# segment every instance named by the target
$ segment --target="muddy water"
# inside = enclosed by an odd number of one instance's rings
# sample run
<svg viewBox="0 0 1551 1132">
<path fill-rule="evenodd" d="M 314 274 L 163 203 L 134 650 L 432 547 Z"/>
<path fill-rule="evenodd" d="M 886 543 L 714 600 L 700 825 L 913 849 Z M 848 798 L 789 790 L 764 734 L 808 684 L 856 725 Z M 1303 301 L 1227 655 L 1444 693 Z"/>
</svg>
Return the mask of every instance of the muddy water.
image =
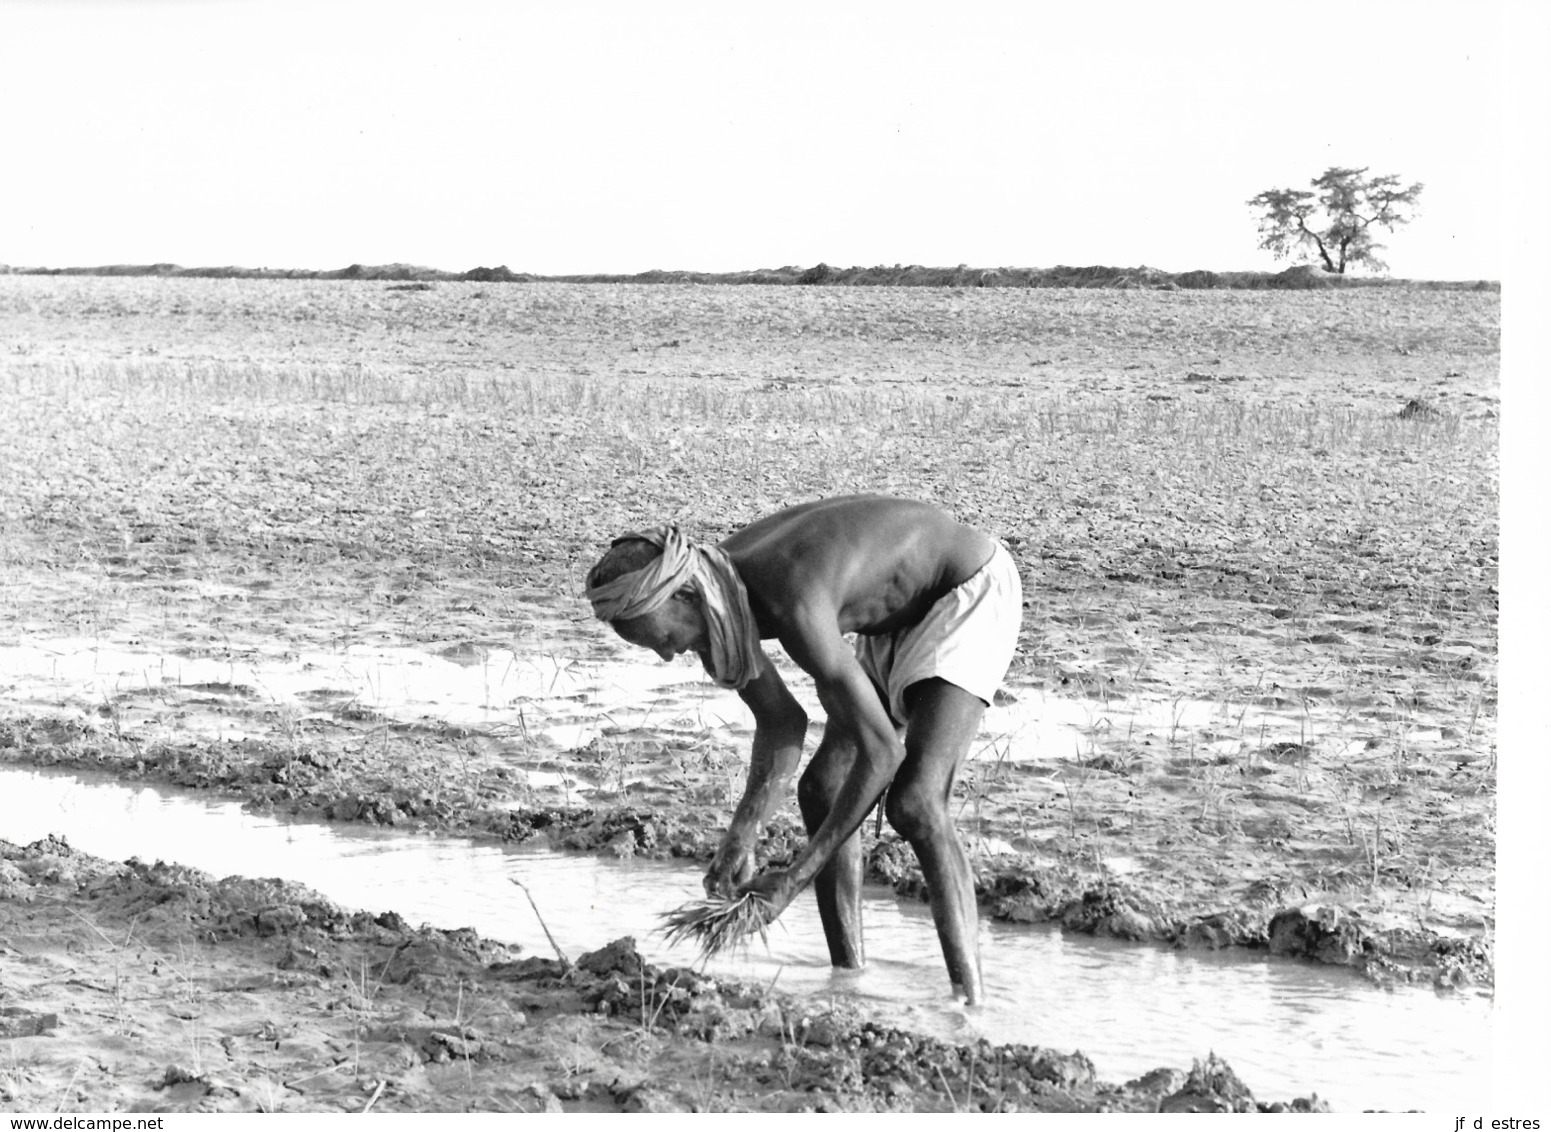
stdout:
<svg viewBox="0 0 1551 1132">
<path fill-rule="evenodd" d="M 691 657 L 674 662 L 581 659 L 537 650 L 523 654 L 498 646 L 463 641 L 430 648 L 360 645 L 325 651 L 240 647 L 220 655 L 194 655 L 105 638 L 29 639 L 27 644 L 0 645 L 0 682 L 12 710 L 78 713 L 143 737 L 169 725 L 214 739 L 241 739 L 257 726 L 254 715 L 282 713 L 296 719 L 330 718 L 343 706 L 361 707 L 401 722 L 431 718 L 456 726 L 512 729 L 545 737 L 562 751 L 583 747 L 608 729 L 689 728 L 731 737 L 752 731 L 752 716 L 735 694 L 711 685 Z M 1308 722 L 1295 713 L 1242 704 L 1136 695 L 1100 700 L 1060 697 L 1025 688 L 989 709 L 972 759 L 1026 761 L 1093 753 L 1102 738 L 1130 737 L 1202 742 L 1195 754 L 1236 754 L 1245 747 L 1276 741 L 1305 741 Z M 812 718 L 823 717 L 811 680 L 778 655 L 777 664 Z M 1430 736 L 1418 731 L 1408 741 L 1425 743 Z"/>
<path fill-rule="evenodd" d="M 1274 1099 L 1317 1091 L 1339 1109 L 1478 1110 L 1490 1091 L 1491 1003 L 1479 996 L 1440 997 L 1424 990 L 1381 991 L 1341 971 L 1247 957 L 1191 954 L 1067 937 L 1055 931 L 986 925 L 981 929 L 987 984 L 995 1005 L 971 1013 L 950 1003 L 934 934 L 924 909 L 880 890 L 870 894 L 865 911 L 872 965 L 862 973 L 831 974 L 811 901 L 799 901 L 773 933 L 768 954 L 756 945 L 745 957 L 712 964 L 714 972 L 765 982 L 819 999 L 849 997 L 880 1020 L 946 1037 L 1026 1042 L 1087 1052 L 1104 1078 L 1120 1082 L 1161 1065 L 1185 1066 L 1211 1049 L 1226 1058 L 1259 1098 Z M 542 954 L 548 950 L 534 913 L 510 879 L 525 882 L 559 945 L 572 956 L 622 935 L 634 935 L 649 958 L 662 963 L 692 963 L 689 951 L 668 949 L 656 933 L 656 914 L 699 892 L 697 870 L 640 862 L 620 863 L 309 823 L 290 823 L 244 813 L 239 807 L 76 775 L 0 769 L 0 837 L 24 843 L 55 831 L 85 851 L 116 860 L 134 855 L 182 862 L 221 875 L 256 872 L 304 882 L 345 906 L 397 911 L 412 922 L 475 929 Z"/>
</svg>

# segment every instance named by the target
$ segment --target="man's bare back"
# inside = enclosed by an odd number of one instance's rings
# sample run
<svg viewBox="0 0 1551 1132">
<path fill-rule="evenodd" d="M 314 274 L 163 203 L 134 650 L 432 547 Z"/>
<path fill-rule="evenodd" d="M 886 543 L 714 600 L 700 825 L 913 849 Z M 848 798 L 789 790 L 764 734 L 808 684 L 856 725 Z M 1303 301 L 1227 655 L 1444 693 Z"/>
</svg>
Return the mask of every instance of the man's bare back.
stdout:
<svg viewBox="0 0 1551 1132">
<path fill-rule="evenodd" d="M 785 509 L 739 530 L 720 544 L 733 560 L 748 589 L 762 638 L 780 637 L 801 606 L 821 602 L 834 613 L 838 633 L 891 633 L 918 621 L 935 601 L 973 575 L 992 556 L 994 541 L 932 505 L 874 494 L 826 499 Z"/>
<path fill-rule="evenodd" d="M 765 898 L 777 916 L 803 887 L 814 884 L 832 960 L 838 966 L 862 966 L 860 824 L 888 789 L 885 814 L 921 861 L 952 983 L 972 1003 L 981 998 L 973 877 L 947 811 L 949 792 L 990 697 L 1010 658 L 1022 607 L 1017 572 L 1004 548 L 929 504 L 883 496 L 849 496 L 796 506 L 757 521 L 711 549 L 689 546 L 674 527 L 620 539 L 588 576 L 588 598 L 622 638 L 668 657 L 693 650 L 720 680 L 727 668 L 756 721 L 748 784 L 706 878 L 708 892 L 750 890 Z M 808 718 L 755 642 L 774 637 L 812 678 L 827 716 L 824 735 L 797 790 L 810 841 L 789 868 L 753 876 L 755 850 L 762 828 L 800 762 Z M 854 649 L 843 637 L 858 634 Z M 753 660 L 735 666 L 739 653 Z"/>
</svg>

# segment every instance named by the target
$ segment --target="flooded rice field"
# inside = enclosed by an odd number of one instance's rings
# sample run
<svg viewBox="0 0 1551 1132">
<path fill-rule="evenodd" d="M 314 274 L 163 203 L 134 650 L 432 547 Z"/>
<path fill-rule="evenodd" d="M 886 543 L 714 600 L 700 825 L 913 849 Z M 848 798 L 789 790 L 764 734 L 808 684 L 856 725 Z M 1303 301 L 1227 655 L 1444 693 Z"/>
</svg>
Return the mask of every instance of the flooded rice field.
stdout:
<svg viewBox="0 0 1551 1132">
<path fill-rule="evenodd" d="M 370 281 L 4 278 L 0 518 L 0 770 L 100 773 L 126 796 L 78 831 L 69 813 L 95 791 L 13 805 L 7 839 L 42 816 L 84 847 L 95 829 L 126 831 L 100 851 L 184 856 L 246 844 L 237 822 L 273 823 L 303 877 L 356 906 L 480 928 L 479 940 L 331 912 L 309 921 L 297 891 L 103 862 L 48 841 L 0 850 L 0 1035 L 0 1102 L 65 1109 L 431 1111 L 1017 1108 L 1054 1111 L 1297 1108 L 1314 1089 L 1343 1107 L 1482 1109 L 1489 1024 L 1497 945 L 1498 294 L 1401 286 L 1304 293 L 439 284 L 412 292 Z M 1012 549 L 1026 595 L 1016 659 L 953 790 L 953 815 L 973 861 L 994 988 L 1016 1005 L 966 1018 L 947 1007 L 915 860 L 889 829 L 865 824 L 874 966 L 856 979 L 831 980 L 805 902 L 747 970 L 767 994 L 693 996 L 663 968 L 658 1022 L 629 1019 L 639 987 L 602 1003 L 619 968 L 513 975 L 506 939 L 547 954 L 513 878 L 521 872 L 568 951 L 592 954 L 626 931 L 656 956 L 655 913 L 694 892 L 747 777 L 751 719 L 692 664 L 662 666 L 628 650 L 588 616 L 580 577 L 617 533 L 673 517 L 710 542 L 795 501 L 878 490 L 935 502 Z M 815 1004 L 831 997 L 926 1033 L 1032 1035 L 1044 1052 L 880 1034 L 865 1017 L 835 1023 L 829 1047 L 793 1037 L 781 990 Z M 761 864 L 781 868 L 805 837 L 790 796 L 760 843 Z M 218 809 L 185 830 L 146 789 L 178 788 Z M 288 869 L 283 846 L 206 866 L 245 874 Z M 822 726 L 810 683 L 774 656 L 811 718 L 808 751 Z M 1203 1058 L 1214 1049 L 1261 1094 L 1250 1098 Z M 278 901 L 294 931 L 252 922 Z M 1101 1076 L 1058 1051 L 1088 1049 Z"/>
<path fill-rule="evenodd" d="M 447 725 L 542 737 L 559 750 L 583 748 L 607 734 L 670 726 L 726 737 L 753 733 L 753 718 L 736 694 L 709 683 L 692 657 L 665 664 L 641 659 L 586 659 L 554 653 L 521 653 L 500 645 L 460 642 L 435 650 L 405 646 L 361 645 L 314 651 L 274 648 L 210 655 L 100 639 L 66 637 L 0 645 L 0 678 L 10 702 L 23 709 L 109 718 L 116 729 L 144 734 L 171 727 L 212 740 L 244 739 L 272 725 L 273 718 L 331 720 L 355 710 L 404 724 L 431 719 Z M 1312 741 L 1317 725 L 1301 713 L 1224 699 L 1209 700 L 1141 693 L 1075 699 L 1024 688 L 1000 697 L 986 713 L 979 758 L 1016 763 L 1095 754 L 1102 740 L 1160 738 L 1171 743 L 1191 740 L 1186 753 L 1204 760 L 1239 753 L 1250 743 Z M 776 652 L 785 679 L 811 717 L 823 718 L 811 680 Z M 1412 747 L 1440 740 L 1440 731 L 1420 723 L 1406 730 Z M 1339 754 L 1359 755 L 1367 744 L 1354 738 L 1340 741 Z"/>
<path fill-rule="evenodd" d="M 873 888 L 864 909 L 871 966 L 861 972 L 832 973 L 812 901 L 800 900 L 772 932 L 768 949 L 757 943 L 737 957 L 711 961 L 709 973 L 761 982 L 820 1001 L 851 1000 L 884 1023 L 957 1041 L 978 1037 L 1084 1051 L 1107 1079 L 1124 1080 L 1213 1051 L 1229 1059 L 1242 1079 L 1258 1096 L 1317 1091 L 1338 1110 L 1378 1108 L 1448 1111 L 1464 1108 L 1490 1086 L 1490 999 L 1481 995 L 1440 995 L 1425 989 L 1380 990 L 1349 972 L 1234 953 L 1187 953 L 1067 936 L 1051 928 L 984 925 L 982 942 L 990 1006 L 970 1012 L 950 1002 L 930 918 L 923 906 Z M 668 948 L 658 934 L 659 914 L 698 894 L 700 872 L 685 866 L 508 849 L 463 841 L 285 820 L 245 812 L 240 806 L 81 775 L 0 769 L 0 827 L 16 843 L 62 833 L 74 847 L 110 859 L 163 859 L 223 875 L 274 876 L 305 884 L 346 907 L 394 910 L 410 921 L 445 928 L 472 927 L 487 937 L 522 942 L 530 953 L 547 954 L 543 929 L 513 879 L 526 886 L 556 944 L 572 956 L 598 941 L 630 935 L 653 963 L 692 965 L 697 958 L 688 947 Z"/>
</svg>

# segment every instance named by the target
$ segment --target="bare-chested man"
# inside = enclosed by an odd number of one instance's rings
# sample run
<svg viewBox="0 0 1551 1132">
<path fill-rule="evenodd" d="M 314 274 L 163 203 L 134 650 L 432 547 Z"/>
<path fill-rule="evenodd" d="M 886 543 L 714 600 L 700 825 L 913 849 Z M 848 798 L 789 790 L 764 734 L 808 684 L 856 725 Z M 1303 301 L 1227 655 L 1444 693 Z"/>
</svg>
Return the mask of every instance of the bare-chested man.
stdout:
<svg viewBox="0 0 1551 1132">
<path fill-rule="evenodd" d="M 1021 588 L 1016 566 L 1003 546 L 928 504 L 883 496 L 848 496 L 795 506 L 754 522 L 715 547 L 692 544 L 672 525 L 619 538 L 588 575 L 587 593 L 596 614 L 626 640 L 668 658 L 693 651 L 718 683 L 736 688 L 757 722 L 747 787 L 705 879 L 708 893 L 756 890 L 780 913 L 807 884 L 813 883 L 832 963 L 849 969 L 864 965 L 860 912 L 862 853 L 859 827 L 887 789 L 884 815 L 915 851 L 926 878 L 934 920 L 954 990 L 972 1004 L 982 999 L 973 877 L 949 814 L 949 793 L 984 713 L 1011 660 L 1021 618 Z M 814 680 L 827 720 L 821 741 L 798 785 L 798 800 L 810 840 L 789 868 L 754 875 L 754 846 L 800 761 L 808 718 L 758 644 L 773 637 Z M 842 637 L 858 633 L 854 649 Z"/>
</svg>

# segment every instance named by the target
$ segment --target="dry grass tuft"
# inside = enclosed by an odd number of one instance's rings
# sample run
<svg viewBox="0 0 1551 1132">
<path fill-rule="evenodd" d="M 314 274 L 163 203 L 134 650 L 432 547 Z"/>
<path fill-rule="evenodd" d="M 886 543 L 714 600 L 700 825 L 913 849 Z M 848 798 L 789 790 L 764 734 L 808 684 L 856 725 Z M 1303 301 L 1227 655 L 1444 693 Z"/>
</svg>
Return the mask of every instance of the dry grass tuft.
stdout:
<svg viewBox="0 0 1551 1132">
<path fill-rule="evenodd" d="M 699 946 L 703 957 L 709 958 L 746 941 L 751 933 L 757 932 L 762 943 L 768 943 L 768 928 L 774 917 L 769 901 L 755 893 L 744 893 L 735 897 L 715 897 L 689 901 L 674 910 L 660 915 L 665 924 L 663 933 L 670 945 L 693 939 Z"/>
</svg>

